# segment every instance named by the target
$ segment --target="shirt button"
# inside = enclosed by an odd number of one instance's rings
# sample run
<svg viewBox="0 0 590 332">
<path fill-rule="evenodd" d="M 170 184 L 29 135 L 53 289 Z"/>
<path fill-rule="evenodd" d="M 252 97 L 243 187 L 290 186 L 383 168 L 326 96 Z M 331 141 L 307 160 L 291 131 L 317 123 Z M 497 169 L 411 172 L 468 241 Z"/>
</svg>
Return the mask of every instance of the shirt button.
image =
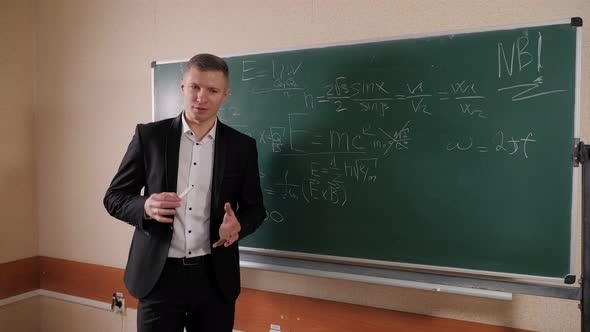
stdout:
<svg viewBox="0 0 590 332">
<path fill-rule="evenodd" d="M 189 251 L 189 255 L 193 253 Z"/>
<path fill-rule="evenodd" d="M 196 165 L 198 163 L 194 162 L 193 165 Z"/>
<path fill-rule="evenodd" d="M 192 230 L 189 230 L 188 233 L 192 233 Z"/>
<path fill-rule="evenodd" d="M 192 210 L 192 207 L 189 207 L 189 210 Z"/>
</svg>

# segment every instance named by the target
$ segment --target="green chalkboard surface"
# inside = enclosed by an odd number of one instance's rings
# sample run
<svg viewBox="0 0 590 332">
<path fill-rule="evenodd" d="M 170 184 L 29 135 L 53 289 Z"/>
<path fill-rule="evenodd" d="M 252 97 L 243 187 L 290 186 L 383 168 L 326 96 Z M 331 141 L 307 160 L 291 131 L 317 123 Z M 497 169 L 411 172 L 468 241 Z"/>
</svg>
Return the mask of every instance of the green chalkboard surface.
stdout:
<svg viewBox="0 0 590 332">
<path fill-rule="evenodd" d="M 223 122 L 257 139 L 262 187 L 269 218 L 256 233 L 240 242 L 240 246 L 384 263 L 401 263 L 535 276 L 562 277 L 570 272 L 575 81 L 576 65 L 576 28 L 566 24 L 313 48 L 229 57 L 231 96 L 220 113 Z M 181 110 L 179 83 L 184 62 L 154 64 L 155 120 L 176 116 Z"/>
</svg>

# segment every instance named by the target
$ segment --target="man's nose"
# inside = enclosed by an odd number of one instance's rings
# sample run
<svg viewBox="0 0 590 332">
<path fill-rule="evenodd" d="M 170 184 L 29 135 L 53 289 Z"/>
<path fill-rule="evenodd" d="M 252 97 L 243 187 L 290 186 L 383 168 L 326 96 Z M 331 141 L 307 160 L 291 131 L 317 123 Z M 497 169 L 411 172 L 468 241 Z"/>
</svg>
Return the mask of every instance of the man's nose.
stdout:
<svg viewBox="0 0 590 332">
<path fill-rule="evenodd" d="M 206 98 L 206 92 L 203 90 L 199 91 L 196 95 L 197 101 L 202 102 L 204 102 Z"/>
</svg>

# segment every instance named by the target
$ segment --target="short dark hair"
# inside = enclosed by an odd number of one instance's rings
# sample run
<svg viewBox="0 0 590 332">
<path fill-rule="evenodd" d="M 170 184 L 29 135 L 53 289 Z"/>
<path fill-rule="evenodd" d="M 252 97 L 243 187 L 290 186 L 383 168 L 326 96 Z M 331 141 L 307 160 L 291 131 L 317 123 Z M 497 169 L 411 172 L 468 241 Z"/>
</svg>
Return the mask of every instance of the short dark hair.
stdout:
<svg viewBox="0 0 590 332">
<path fill-rule="evenodd" d="M 212 54 L 202 53 L 204 54 L 198 54 L 192 57 L 186 64 L 185 69 L 183 74 L 187 72 L 190 68 L 194 68 L 203 71 L 221 71 L 224 75 L 227 80 L 229 80 L 229 71 L 227 63 L 221 58 Z"/>
</svg>

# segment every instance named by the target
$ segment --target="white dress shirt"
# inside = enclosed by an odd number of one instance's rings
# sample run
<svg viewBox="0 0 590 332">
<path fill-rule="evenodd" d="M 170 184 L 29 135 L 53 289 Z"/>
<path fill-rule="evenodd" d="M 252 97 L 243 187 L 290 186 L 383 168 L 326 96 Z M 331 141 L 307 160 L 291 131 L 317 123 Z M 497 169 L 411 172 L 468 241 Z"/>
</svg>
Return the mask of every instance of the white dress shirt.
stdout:
<svg viewBox="0 0 590 332">
<path fill-rule="evenodd" d="M 210 232 L 210 212 L 214 149 L 217 119 L 209 132 L 199 141 L 198 141 L 182 114 L 182 133 L 180 143 L 177 183 L 177 194 L 181 193 L 190 186 L 195 186 L 182 200 L 181 205 L 176 211 L 173 226 L 173 234 L 168 257 L 194 257 L 211 253 Z"/>
</svg>

